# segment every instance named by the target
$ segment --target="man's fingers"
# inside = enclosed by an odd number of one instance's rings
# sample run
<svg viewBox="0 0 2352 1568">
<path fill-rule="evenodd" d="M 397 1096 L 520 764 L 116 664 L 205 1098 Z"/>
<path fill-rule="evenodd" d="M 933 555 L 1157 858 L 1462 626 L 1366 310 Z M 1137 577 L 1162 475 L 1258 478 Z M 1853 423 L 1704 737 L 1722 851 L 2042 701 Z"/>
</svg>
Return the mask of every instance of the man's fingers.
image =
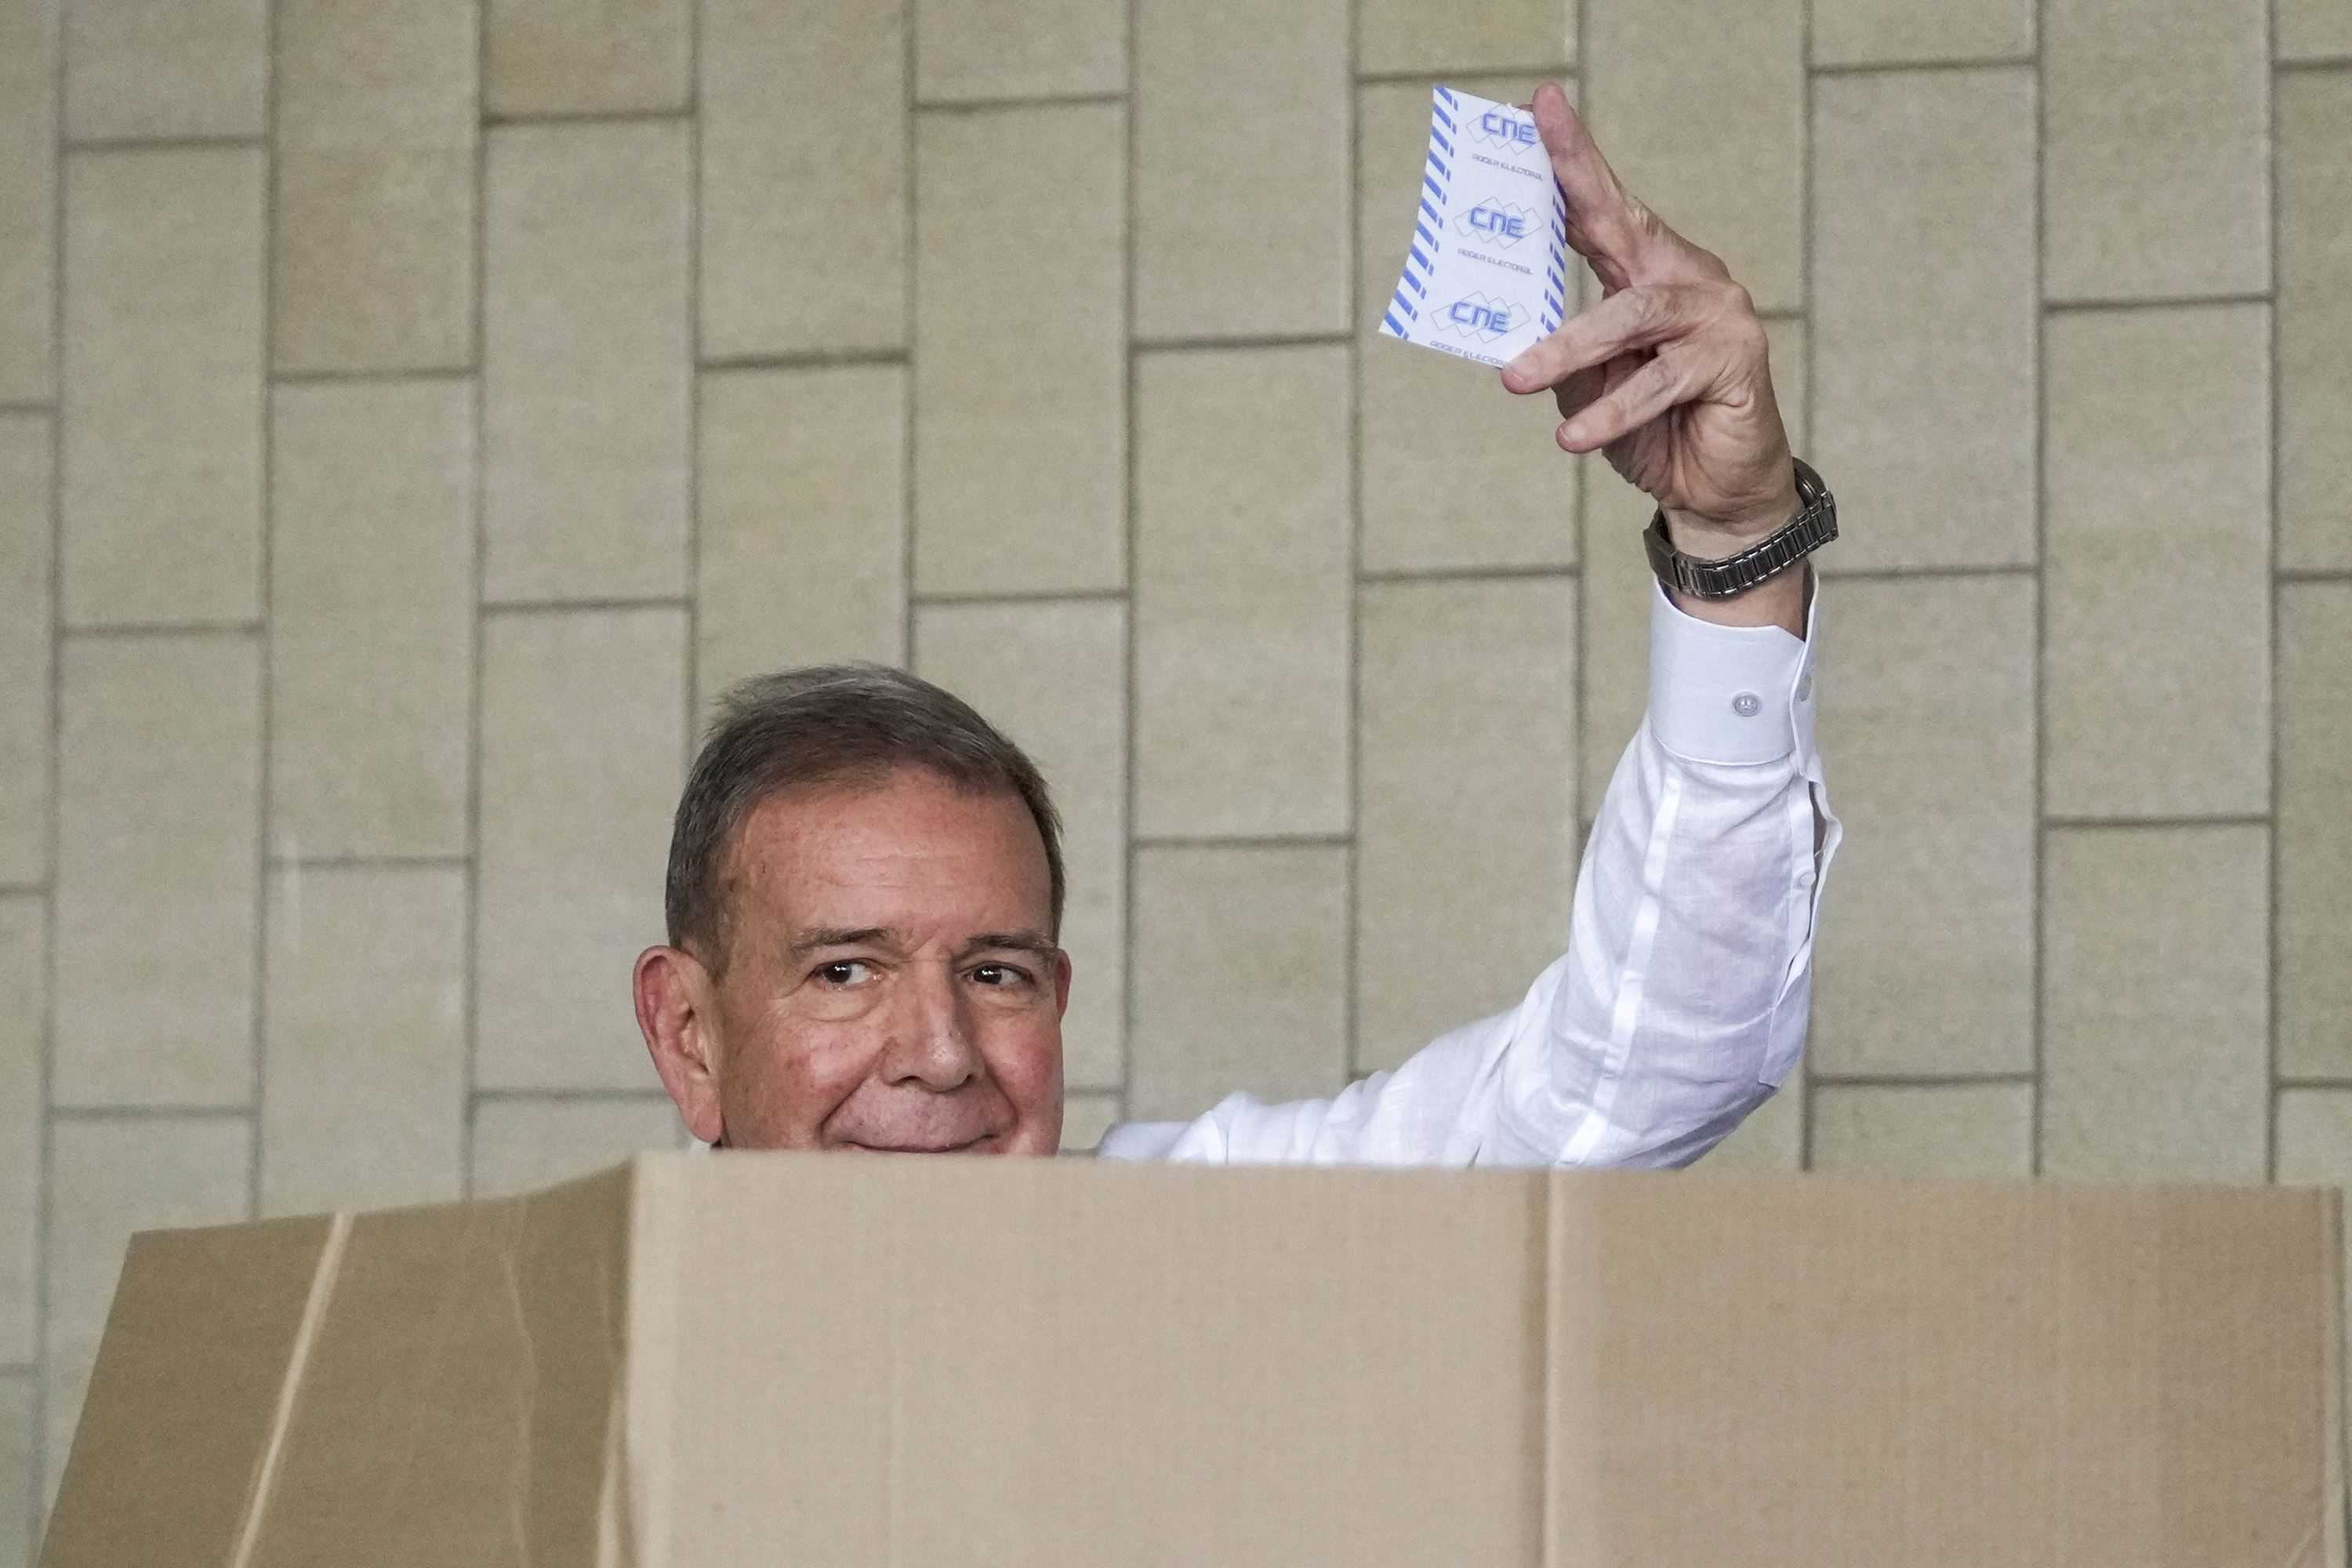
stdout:
<svg viewBox="0 0 2352 1568">
<path fill-rule="evenodd" d="M 1553 386 L 1580 370 L 1601 363 L 1627 351 L 1654 347 L 1688 330 L 1701 319 L 1687 290 L 1668 285 L 1623 289 L 1582 311 L 1520 353 L 1503 369 L 1506 388 L 1520 395 Z"/>
<path fill-rule="evenodd" d="M 1590 133 L 1556 84 L 1543 83 L 1535 91 L 1531 111 L 1566 201 L 1569 228 L 1576 249 L 1592 264 L 1605 284 L 1616 289 L 1633 277 L 1646 240 L 1634 209 Z"/>
<path fill-rule="evenodd" d="M 1619 384 L 1559 426 L 1556 439 L 1562 448 L 1574 454 L 1597 450 L 1689 399 L 1701 384 L 1696 353 L 1669 351 L 1658 353 Z"/>
</svg>

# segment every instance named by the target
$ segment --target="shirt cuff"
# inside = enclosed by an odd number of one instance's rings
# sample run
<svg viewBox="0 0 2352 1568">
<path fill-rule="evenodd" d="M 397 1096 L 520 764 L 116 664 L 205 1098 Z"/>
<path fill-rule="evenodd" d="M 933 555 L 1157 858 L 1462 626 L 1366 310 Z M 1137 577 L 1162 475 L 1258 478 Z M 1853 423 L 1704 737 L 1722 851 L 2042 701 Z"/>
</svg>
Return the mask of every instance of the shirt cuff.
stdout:
<svg viewBox="0 0 2352 1568">
<path fill-rule="evenodd" d="M 1698 619 L 1679 610 L 1655 579 L 1652 580 L 1650 727 L 1665 751 L 1691 763 L 1756 764 L 1778 761 L 1799 748 L 1801 738 L 1809 748 L 1812 732 L 1812 622 L 1818 612 L 1818 583 L 1809 596 L 1807 637 L 1800 640 L 1780 626 L 1732 627 Z"/>
</svg>

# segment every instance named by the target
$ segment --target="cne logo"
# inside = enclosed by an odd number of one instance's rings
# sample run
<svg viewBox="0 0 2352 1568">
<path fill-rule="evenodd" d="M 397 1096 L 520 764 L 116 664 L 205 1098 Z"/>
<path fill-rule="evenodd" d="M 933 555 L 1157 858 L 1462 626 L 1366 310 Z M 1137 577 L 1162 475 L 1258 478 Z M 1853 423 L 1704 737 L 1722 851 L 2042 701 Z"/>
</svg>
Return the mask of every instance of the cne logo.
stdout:
<svg viewBox="0 0 2352 1568">
<path fill-rule="evenodd" d="M 1470 133 L 1476 139 L 1493 145 L 1514 149 L 1535 146 L 1539 142 L 1539 137 L 1531 117 L 1520 117 L 1500 108 L 1485 110 L 1471 121 Z"/>
<path fill-rule="evenodd" d="M 1518 321 L 1509 301 L 1491 298 L 1480 292 L 1474 292 L 1431 314 L 1440 330 L 1479 343 L 1489 343 L 1512 331 Z"/>
<path fill-rule="evenodd" d="M 1515 205 L 1486 201 L 1459 215 L 1454 222 L 1458 232 L 1470 238 L 1489 243 L 1500 248 L 1508 248 L 1533 232 L 1535 220 L 1531 209 Z"/>
</svg>

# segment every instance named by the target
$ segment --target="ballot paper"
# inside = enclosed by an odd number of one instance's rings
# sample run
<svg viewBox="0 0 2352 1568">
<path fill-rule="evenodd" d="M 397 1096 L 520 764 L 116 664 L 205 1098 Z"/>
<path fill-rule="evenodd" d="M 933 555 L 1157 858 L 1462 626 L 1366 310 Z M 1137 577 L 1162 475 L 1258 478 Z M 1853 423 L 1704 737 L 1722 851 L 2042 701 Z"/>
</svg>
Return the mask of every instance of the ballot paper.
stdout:
<svg viewBox="0 0 2352 1568">
<path fill-rule="evenodd" d="M 1395 293 L 1381 317 L 1381 334 L 1498 366 L 1561 324 L 1565 313 L 1567 250 L 1564 200 L 1529 110 L 1440 87 L 1433 88 L 1431 131 L 1412 238 Z"/>
</svg>

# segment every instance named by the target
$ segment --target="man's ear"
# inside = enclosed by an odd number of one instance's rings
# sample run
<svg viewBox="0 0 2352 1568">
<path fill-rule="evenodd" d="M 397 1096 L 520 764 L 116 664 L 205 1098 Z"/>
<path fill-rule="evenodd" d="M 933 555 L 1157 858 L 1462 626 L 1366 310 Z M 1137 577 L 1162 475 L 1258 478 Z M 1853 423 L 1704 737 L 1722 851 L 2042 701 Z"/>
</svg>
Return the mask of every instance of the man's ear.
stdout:
<svg viewBox="0 0 2352 1568">
<path fill-rule="evenodd" d="M 1055 975 L 1057 1017 L 1066 1017 L 1070 997 L 1074 969 L 1072 961 L 1066 951 L 1057 951 L 1055 957 Z"/>
<path fill-rule="evenodd" d="M 723 1131 L 715 1020 L 715 987 L 707 969 L 692 955 L 675 947 L 655 946 L 639 954 L 632 979 L 635 1013 L 655 1068 L 691 1134 L 705 1143 L 718 1143 Z"/>
</svg>

